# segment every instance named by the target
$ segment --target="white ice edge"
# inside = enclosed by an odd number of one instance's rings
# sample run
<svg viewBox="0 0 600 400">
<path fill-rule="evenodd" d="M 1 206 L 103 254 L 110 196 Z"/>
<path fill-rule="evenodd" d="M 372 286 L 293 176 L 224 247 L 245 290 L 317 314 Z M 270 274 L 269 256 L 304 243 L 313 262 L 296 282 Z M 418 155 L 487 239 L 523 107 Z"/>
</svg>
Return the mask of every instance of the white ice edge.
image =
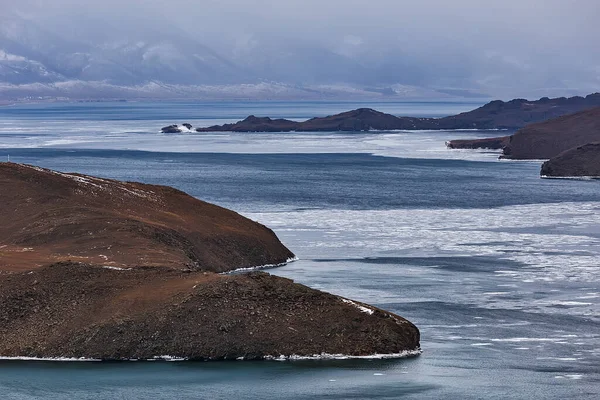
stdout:
<svg viewBox="0 0 600 400">
<path fill-rule="evenodd" d="M 221 273 L 222 275 L 226 275 L 231 274 L 242 272 L 248 272 L 260 270 L 276 268 L 284 266 L 288 264 L 299 260 L 299 258 L 297 257 L 291 257 L 293 258 L 289 258 L 284 262 L 276 264 L 268 264 L 259 266 L 249 267 L 245 267 L 239 268 L 234 270 Z"/>
<path fill-rule="evenodd" d="M 57 357 L 43 358 L 44 357 L 37 358 L 39 357 L 26 357 L 22 356 L 16 357 L 8 357 L 0 356 L 0 361 L 41 361 L 45 362 L 49 361 L 54 362 L 98 362 L 103 361 L 99 359 L 87 358 L 83 357 L 79 358 Z"/>
<path fill-rule="evenodd" d="M 362 356 L 352 355 L 323 353 L 306 356 L 296 355 L 264 356 L 263 360 L 268 361 L 292 361 L 315 360 L 351 360 L 358 359 L 371 360 L 394 359 L 399 359 L 419 356 L 423 353 L 420 347 L 412 350 L 408 350 L 398 353 L 375 354 Z M 47 358 L 27 357 L 4 357 L 0 356 L 0 361 L 24 361 L 47 362 L 103 362 L 103 359 L 85 358 L 51 357 Z M 115 361 L 132 362 L 144 361 L 147 362 L 159 361 L 174 362 L 186 362 L 190 360 L 184 357 L 168 356 L 165 355 L 161 356 L 157 356 L 147 359 L 123 359 Z M 240 357 L 235 360 L 242 361 L 247 360 L 243 357 Z"/>
<path fill-rule="evenodd" d="M 283 355 L 277 356 L 266 356 L 264 359 L 274 361 L 291 361 L 314 360 L 338 360 L 361 359 L 371 360 L 376 359 L 398 359 L 418 356 L 422 354 L 422 350 L 419 348 L 408 350 L 398 353 L 376 354 L 362 356 L 352 355 L 323 353 L 307 356 L 293 355 L 287 356 Z"/>
<path fill-rule="evenodd" d="M 30 357 L 20 356 L 18 357 L 0 357 L 0 361 L 25 361 L 48 362 L 101 362 L 106 361 L 101 359 L 89 358 L 82 357 L 78 358 L 72 357 Z M 136 359 L 121 359 L 116 361 L 125 361 L 129 362 L 142 361 L 164 361 L 173 362 L 182 361 L 186 361 L 189 359 L 182 357 L 169 356 L 163 355 L 165 356 L 155 356 L 151 358 L 142 360 Z"/>
</svg>

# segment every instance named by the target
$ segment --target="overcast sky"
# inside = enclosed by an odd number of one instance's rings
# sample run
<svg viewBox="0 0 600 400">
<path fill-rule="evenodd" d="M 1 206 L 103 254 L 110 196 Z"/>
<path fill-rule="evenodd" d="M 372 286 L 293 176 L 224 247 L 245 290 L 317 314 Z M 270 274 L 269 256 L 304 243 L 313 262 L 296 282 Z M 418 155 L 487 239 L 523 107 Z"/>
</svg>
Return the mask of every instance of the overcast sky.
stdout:
<svg viewBox="0 0 600 400">
<path fill-rule="evenodd" d="M 598 42 L 600 35 L 600 0 L 511 0 L 495 1 L 473 0 L 251 0 L 85 0 L 0 0 L 0 12 L 16 12 L 44 24 L 62 35 L 88 41 L 137 40 L 154 35 L 159 36 L 172 27 L 242 65 L 265 69 L 265 75 L 286 76 L 280 69 L 285 67 L 265 60 L 277 57 L 289 50 L 303 59 L 319 58 L 322 50 L 331 52 L 378 76 L 364 81 L 391 83 L 405 78 L 405 83 L 454 87 L 477 85 L 493 87 L 511 84 L 536 88 L 558 86 L 598 87 L 600 80 L 600 54 Z M 338 64 L 325 62 L 323 68 L 339 68 Z M 331 80 L 335 71 L 324 75 Z"/>
</svg>

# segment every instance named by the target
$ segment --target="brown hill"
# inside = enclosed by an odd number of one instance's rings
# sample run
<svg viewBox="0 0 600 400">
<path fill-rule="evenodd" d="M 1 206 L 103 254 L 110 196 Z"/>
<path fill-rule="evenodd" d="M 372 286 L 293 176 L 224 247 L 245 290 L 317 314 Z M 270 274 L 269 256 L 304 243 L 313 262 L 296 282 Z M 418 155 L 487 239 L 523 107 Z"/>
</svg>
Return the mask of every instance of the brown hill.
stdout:
<svg viewBox="0 0 600 400">
<path fill-rule="evenodd" d="M 504 158 L 515 159 L 548 159 L 556 156 L 565 151 L 575 147 L 584 145 L 588 143 L 600 141 L 600 107 L 587 110 L 550 120 L 545 122 L 529 125 L 512 135 L 508 144 L 504 149 Z"/>
<path fill-rule="evenodd" d="M 591 143 L 585 145 L 570 149 L 547 161 L 542 165 L 541 172 L 541 176 L 552 177 L 600 177 L 600 143 Z"/>
<path fill-rule="evenodd" d="M 234 212 L 196 199 L 178 190 L 168 187 L 117 181 L 76 174 L 68 174 L 26 165 L 0 162 L 0 261 L 0 269 L 21 270 L 65 260 L 79 261 L 119 267 L 144 266 L 165 266 L 221 272 L 238 268 L 283 263 L 294 256 L 277 238 L 271 230 Z"/>
<path fill-rule="evenodd" d="M 103 179 L 77 174 L 68 174 L 26 165 L 0 162 L 0 353 L 0 357 L 89 358 L 106 360 L 147 359 L 166 356 L 195 360 L 220 359 L 261 359 L 271 356 L 310 356 L 323 353 L 362 356 L 377 354 L 419 354 L 419 330 L 410 322 L 394 314 L 296 284 L 290 280 L 261 273 L 242 275 L 223 275 L 214 273 L 243 267 L 282 263 L 294 255 L 279 242 L 272 231 L 229 210 L 200 201 L 172 188 Z"/>
</svg>

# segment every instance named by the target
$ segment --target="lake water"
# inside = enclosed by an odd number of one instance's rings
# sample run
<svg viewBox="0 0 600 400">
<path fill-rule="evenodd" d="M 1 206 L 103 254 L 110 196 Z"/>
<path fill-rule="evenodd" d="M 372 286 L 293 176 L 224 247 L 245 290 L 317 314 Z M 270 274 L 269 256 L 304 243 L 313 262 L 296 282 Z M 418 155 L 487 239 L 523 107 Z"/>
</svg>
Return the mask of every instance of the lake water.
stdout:
<svg viewBox="0 0 600 400">
<path fill-rule="evenodd" d="M 86 363 L 0 362 L 0 394 L 7 399 L 128 399 L 139 398 L 176 399 L 286 398 L 371 399 L 481 399 L 600 399 L 600 181 L 546 180 L 539 178 L 540 163 L 498 161 L 495 151 L 450 151 L 443 146 L 446 139 L 493 136 L 499 132 L 464 131 L 454 132 L 305 133 L 257 134 L 160 134 L 160 126 L 188 121 L 196 126 L 235 121 L 250 114 L 300 119 L 352 109 L 366 104 L 305 102 L 221 103 L 100 103 L 24 105 L 0 108 L 0 158 L 61 170 L 174 186 L 202 199 L 224 205 L 271 227 L 300 260 L 270 272 L 316 288 L 362 301 L 403 315 L 421 329 L 423 354 L 418 358 L 396 360 L 180 363 Z M 383 103 L 366 105 L 396 115 L 441 116 L 472 109 L 479 104 L 457 103 Z"/>
</svg>

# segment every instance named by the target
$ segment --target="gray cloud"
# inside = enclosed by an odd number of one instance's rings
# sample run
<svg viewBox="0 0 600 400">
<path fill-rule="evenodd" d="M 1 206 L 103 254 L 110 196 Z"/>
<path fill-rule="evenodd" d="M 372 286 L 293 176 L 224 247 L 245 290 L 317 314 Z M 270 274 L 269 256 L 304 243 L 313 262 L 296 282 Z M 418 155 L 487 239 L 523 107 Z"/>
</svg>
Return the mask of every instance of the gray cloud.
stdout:
<svg viewBox="0 0 600 400">
<path fill-rule="evenodd" d="M 104 57 L 124 71 L 113 70 L 103 61 L 91 78 L 98 79 L 107 73 L 120 83 L 154 79 L 184 84 L 199 81 L 203 83 L 255 82 L 269 80 L 300 84 L 407 85 L 435 88 L 468 89 L 500 96 L 508 96 L 548 91 L 587 92 L 600 88 L 600 54 L 597 50 L 597 39 L 600 35 L 600 6 L 596 0 L 507 0 L 500 2 L 473 0 L 424 0 L 420 1 L 364 0 L 223 0 L 215 1 L 172 0 L 168 1 L 132 0 L 77 1 L 73 0 L 0 0 L 0 9 L 7 19 L 21 17 L 65 42 L 55 46 L 58 53 L 68 54 L 81 53 L 97 59 Z M 154 67 L 147 63 L 140 67 L 128 64 L 134 62 L 130 47 L 144 44 L 135 56 L 155 59 Z M 182 58 L 194 56 L 195 66 L 186 65 Z M 117 60 L 125 54 L 130 54 L 133 60 Z M 135 77 L 136 70 L 142 70 L 141 77 Z M 65 75 L 64 71 L 57 69 L 55 73 Z M 20 43 L 25 47 L 36 43 Z"/>
</svg>

